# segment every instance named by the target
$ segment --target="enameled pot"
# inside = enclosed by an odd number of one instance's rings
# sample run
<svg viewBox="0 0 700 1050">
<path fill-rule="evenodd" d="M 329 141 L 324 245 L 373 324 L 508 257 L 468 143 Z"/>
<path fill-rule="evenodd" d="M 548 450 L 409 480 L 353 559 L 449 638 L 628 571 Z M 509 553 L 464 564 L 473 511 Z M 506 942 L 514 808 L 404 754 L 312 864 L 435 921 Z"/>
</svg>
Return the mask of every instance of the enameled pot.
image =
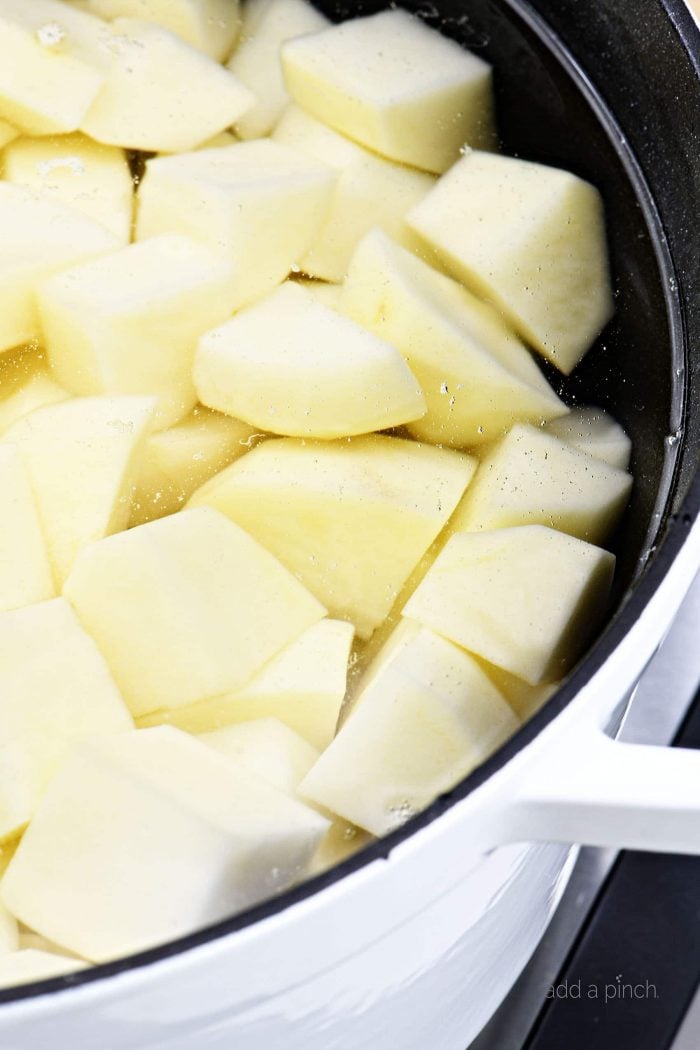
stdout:
<svg viewBox="0 0 700 1050">
<path fill-rule="evenodd" d="M 634 439 L 632 505 L 616 542 L 619 565 L 615 613 L 594 647 L 540 713 L 479 770 L 397 832 L 316 879 L 225 923 L 147 953 L 71 976 L 0 993 L 1 1050 L 32 1050 L 46 1046 L 106 1050 L 464 1050 L 506 994 L 539 940 L 566 883 L 576 842 L 700 854 L 700 752 L 617 744 L 613 738 L 632 688 L 663 637 L 700 563 L 700 479 L 697 474 L 700 421 L 700 37 L 681 0 L 434 0 L 407 5 L 495 63 L 500 123 L 507 152 L 570 168 L 597 183 L 605 195 L 617 293 L 617 317 L 570 380 L 555 380 L 567 398 L 609 407 Z M 339 16 L 371 12 L 383 4 L 328 2 L 326 9 Z"/>
</svg>

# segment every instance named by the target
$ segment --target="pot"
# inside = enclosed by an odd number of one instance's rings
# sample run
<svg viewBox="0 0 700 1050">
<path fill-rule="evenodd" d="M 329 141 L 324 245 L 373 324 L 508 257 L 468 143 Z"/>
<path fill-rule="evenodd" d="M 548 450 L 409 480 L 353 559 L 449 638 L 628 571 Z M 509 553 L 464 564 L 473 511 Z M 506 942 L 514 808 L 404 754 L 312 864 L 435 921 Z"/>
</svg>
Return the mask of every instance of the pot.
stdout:
<svg viewBox="0 0 700 1050">
<path fill-rule="evenodd" d="M 52 1044 L 98 1050 L 300 1050 L 464 1050 L 506 994 L 546 928 L 573 864 L 572 842 L 700 854 L 700 752 L 617 744 L 613 738 L 636 680 L 657 648 L 700 564 L 700 480 L 696 472 L 700 427 L 700 256 L 696 236 L 700 178 L 700 37 L 681 0 L 432 0 L 416 9 L 447 32 L 496 63 L 501 127 L 507 152 L 569 168 L 600 186 L 606 203 L 617 292 L 617 317 L 571 379 L 556 381 L 566 397 L 610 408 L 633 437 L 635 488 L 630 510 L 618 538 L 617 609 L 599 640 L 548 704 L 481 768 L 402 829 L 300 887 L 219 925 L 154 950 L 79 974 L 0 993 L 0 1044 L 4 1050 L 31 1050 Z M 372 2 L 336 6 L 336 14 L 366 13 L 384 5 Z"/>
</svg>

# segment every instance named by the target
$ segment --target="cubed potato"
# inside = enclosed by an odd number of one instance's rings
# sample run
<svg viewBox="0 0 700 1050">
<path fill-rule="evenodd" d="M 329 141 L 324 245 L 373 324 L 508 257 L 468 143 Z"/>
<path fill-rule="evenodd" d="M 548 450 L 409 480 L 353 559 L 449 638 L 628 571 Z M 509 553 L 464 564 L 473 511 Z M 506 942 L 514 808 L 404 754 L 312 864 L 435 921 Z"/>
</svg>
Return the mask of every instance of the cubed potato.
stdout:
<svg viewBox="0 0 700 1050">
<path fill-rule="evenodd" d="M 40 339 L 40 330 L 34 295 L 38 282 L 60 269 L 72 266 L 84 260 L 110 252 L 119 247 L 119 242 L 105 227 L 72 208 L 28 189 L 0 181 L 0 229 L 2 233 L 2 254 L 0 258 L 0 352 Z"/>
<path fill-rule="evenodd" d="M 264 139 L 215 150 L 203 150 L 180 156 L 155 158 L 149 161 L 139 191 L 137 237 L 142 240 L 168 231 L 189 235 L 221 253 L 234 264 L 235 276 L 232 286 L 232 305 L 238 307 L 259 298 L 281 282 L 306 253 L 327 211 L 335 175 L 331 169 L 276 143 Z"/>
<path fill-rule="evenodd" d="M 388 429 L 422 417 L 426 408 L 420 385 L 397 349 L 348 318 L 321 304 L 296 282 L 288 282 L 200 339 L 195 360 L 194 382 L 201 403 L 275 434 L 332 439 Z"/>
<path fill-rule="evenodd" d="M 322 121 L 386 157 L 431 172 L 442 173 L 456 161 L 464 144 L 488 149 L 495 144 L 491 66 L 404 11 L 395 9 L 362 18 L 357 18 L 283 44 L 282 62 L 287 88 L 296 102 Z"/>
<path fill-rule="evenodd" d="M 330 23 L 308 0 L 249 0 L 244 6 L 243 29 L 240 44 L 228 62 L 228 68 L 256 95 L 256 103 L 236 123 L 236 132 L 244 141 L 269 135 L 290 99 L 283 78 L 280 57 L 280 47 L 286 41 L 306 33 L 317 31 Z"/>
<path fill-rule="evenodd" d="M 15 388 L 4 397 L 0 393 L 0 438 L 18 420 L 38 409 L 70 399 L 71 395 L 54 380 L 46 366 L 42 364 L 33 371 L 22 385 Z M 0 368 L 2 360 L 0 356 Z"/>
<path fill-rule="evenodd" d="M 473 151 L 463 157 L 407 217 L 407 221 L 453 275 L 479 295 L 493 302 L 526 340 L 563 373 L 570 373 L 612 316 L 613 307 L 602 200 L 598 189 L 569 172 L 509 157 Z"/>
<path fill-rule="evenodd" d="M 200 405 L 186 418 L 171 428 L 147 436 L 139 463 L 130 521 L 131 527 L 179 511 L 197 488 L 252 447 L 256 436 L 254 428 L 241 421 L 208 409 Z M 0 403 L 0 422 L 2 416 Z"/>
<path fill-rule="evenodd" d="M 13 914 L 44 936 L 94 962 L 107 961 L 198 930 L 283 889 L 297 878 L 329 824 L 320 814 L 233 765 L 204 744 L 169 726 L 93 740 L 76 749 L 55 777 L 0 885 L 3 901 Z"/>
<path fill-rule="evenodd" d="M 172 32 L 188 44 L 204 52 L 217 61 L 223 61 L 230 53 L 238 36 L 240 21 L 238 0 L 77 0 L 78 6 L 103 19 L 134 18 L 153 23 Z"/>
<path fill-rule="evenodd" d="M 594 544 L 603 543 L 614 531 L 628 502 L 633 481 L 630 475 L 597 459 L 544 431 L 526 424 L 518 424 L 483 457 L 473 483 L 450 523 L 450 529 L 470 532 L 537 523 L 558 529 Z"/>
<path fill-rule="evenodd" d="M 47 980 L 85 969 L 87 964 L 78 958 L 28 948 L 1 955 L 0 960 L 0 988 L 7 989 L 25 984 Z"/>
<path fill-rule="evenodd" d="M 5 146 L 19 137 L 20 133 L 16 128 L 4 120 L 0 119 L 0 149 L 4 148 Z"/>
<path fill-rule="evenodd" d="M 212 731 L 229 725 L 270 718 L 278 719 L 320 750 L 327 746 L 334 736 L 346 689 L 349 656 L 354 634 L 352 625 L 344 621 L 324 619 L 309 628 L 274 657 L 243 688 L 197 704 L 168 711 L 158 711 L 139 720 L 139 724 L 146 727 L 166 722 L 188 731 L 197 733 Z"/>
<path fill-rule="evenodd" d="M 471 656 L 431 631 L 420 627 L 405 644 L 398 646 L 371 679 L 338 734 L 301 783 L 300 794 L 378 836 L 391 831 L 458 782 L 490 754 L 517 728 L 518 722 L 512 710 Z"/>
<path fill-rule="evenodd" d="M 354 623 L 359 636 L 366 639 L 386 616 L 403 584 L 448 520 L 474 474 L 475 462 L 470 456 L 390 437 L 375 435 L 346 442 L 328 443 L 283 439 L 266 441 L 204 485 L 191 499 L 191 506 L 209 505 L 221 510 L 270 550 L 327 606 L 331 615 Z"/>
<path fill-rule="evenodd" d="M 152 419 L 155 402 L 149 398 L 106 398 L 76 398 L 39 409 L 19 420 L 5 434 L 3 441 L 19 451 L 31 483 L 56 584 L 60 588 L 81 549 L 94 541 L 126 527 L 129 518 L 139 459 Z"/>
<path fill-rule="evenodd" d="M 600 408 L 592 407 L 573 408 L 567 415 L 550 422 L 545 429 L 556 437 L 571 444 L 576 448 L 621 470 L 628 469 L 632 448 L 631 441 L 620 424 L 609 414 Z"/>
<path fill-rule="evenodd" d="M 567 412 L 567 408 L 556 395 L 521 342 L 514 335 L 490 306 L 481 302 L 454 281 L 435 270 L 377 230 L 369 233 L 358 246 L 341 293 L 341 311 L 397 347 L 404 355 L 422 387 L 429 411 L 420 419 L 410 424 L 410 432 L 420 439 L 460 447 L 475 446 L 502 436 L 515 421 L 523 420 L 540 423 Z"/>
<path fill-rule="evenodd" d="M 0 611 L 10 610 L 51 598 L 55 595 L 53 579 L 46 546 L 30 481 L 19 451 L 12 446 L 0 444 L 0 490 L 3 494 L 3 512 L 0 518 Z"/>
<path fill-rule="evenodd" d="M 31 949 L 52 954 L 77 959 L 77 956 L 53 942 L 25 926 L 21 925 L 19 928 L 19 950 Z"/>
<path fill-rule="evenodd" d="M 594 633 L 606 608 L 615 562 L 614 555 L 588 543 L 539 524 L 477 533 L 457 533 L 453 535 L 405 607 L 405 614 L 493 664 L 534 685 L 560 679 L 579 656 Z"/>
<path fill-rule="evenodd" d="M 276 718 L 262 718 L 229 726 L 199 735 L 201 742 L 213 748 L 236 765 L 287 794 L 294 796 L 300 783 L 319 757 L 320 752 L 301 736 Z"/>
<path fill-rule="evenodd" d="M 133 727 L 132 721 L 104 660 L 92 639 L 86 634 L 67 602 L 61 598 L 0 614 L 0 717 L 3 728 L 3 761 L 0 771 L 0 839 L 19 833 L 32 817 L 50 781 L 75 742 L 93 735 L 125 732 Z"/>
<path fill-rule="evenodd" d="M 335 820 L 320 842 L 304 873 L 304 878 L 309 878 L 322 873 L 340 864 L 373 841 L 373 837 L 366 832 L 343 820 Z"/>
<path fill-rule="evenodd" d="M 42 139 L 24 137 L 16 140 L 4 150 L 3 171 L 5 180 L 16 185 L 27 186 L 76 209 L 110 230 L 122 245 L 128 244 L 131 238 L 134 190 L 133 179 L 123 150 L 93 143 L 83 135 L 76 134 Z"/>
<path fill-rule="evenodd" d="M 194 149 L 203 142 L 232 125 L 255 101 L 254 96 L 234 75 L 166 29 L 141 19 L 119 18 L 110 24 L 102 51 L 110 56 L 105 81 L 80 124 L 80 128 L 98 142 L 133 149 L 170 152 Z"/>
<path fill-rule="evenodd" d="M 134 244 L 96 260 L 65 270 L 40 284 L 36 297 L 51 368 L 59 383 L 75 394 L 140 394 L 157 396 L 156 426 L 162 429 L 177 422 L 193 409 L 197 400 L 191 373 L 197 339 L 204 332 L 230 315 L 232 270 L 228 263 L 189 238 L 168 234 L 143 243 Z"/>
<path fill-rule="evenodd" d="M 298 284 L 303 288 L 319 302 L 328 308 L 339 311 L 342 292 L 342 285 L 330 283 L 324 281 L 299 277 L 294 283 Z"/>
<path fill-rule="evenodd" d="M 562 683 L 558 682 L 542 683 L 534 686 L 525 681 L 486 661 L 479 660 L 480 665 L 485 672 L 501 693 L 522 722 L 529 720 L 546 702 L 556 691 Z"/>
<path fill-rule="evenodd" d="M 139 717 L 152 711 L 184 706 L 240 688 L 278 652 L 324 616 L 325 609 L 275 558 L 225 516 L 206 507 L 158 520 L 108 538 L 82 551 L 63 590 L 86 628 L 97 641 L 133 714 Z"/>
<path fill-rule="evenodd" d="M 330 208 L 322 226 L 300 264 L 305 273 L 331 281 L 341 281 L 346 274 L 354 249 L 365 233 L 374 227 L 378 227 L 397 240 L 407 235 L 404 217 L 431 189 L 435 181 L 433 177 L 379 157 L 329 128 L 297 106 L 290 105 L 272 134 L 273 140 L 296 149 L 310 157 L 328 165 L 338 173 Z"/>
</svg>

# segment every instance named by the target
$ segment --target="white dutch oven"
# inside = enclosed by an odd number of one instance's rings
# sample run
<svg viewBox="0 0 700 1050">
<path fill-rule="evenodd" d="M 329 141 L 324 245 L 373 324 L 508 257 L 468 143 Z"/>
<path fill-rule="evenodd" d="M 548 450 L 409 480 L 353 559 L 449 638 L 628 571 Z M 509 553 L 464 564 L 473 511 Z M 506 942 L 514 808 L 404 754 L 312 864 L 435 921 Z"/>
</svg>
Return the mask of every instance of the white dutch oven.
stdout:
<svg viewBox="0 0 700 1050">
<path fill-rule="evenodd" d="M 700 211 L 700 150 L 691 138 L 700 135 L 700 86 L 686 43 L 700 51 L 679 0 L 602 0 L 589 4 L 569 0 L 535 5 L 580 57 L 614 110 L 617 125 L 550 31 L 521 0 L 449 0 L 438 7 L 447 27 L 473 45 L 489 46 L 489 33 L 505 18 L 502 42 L 492 42 L 497 62 L 501 45 L 515 64 L 513 86 L 501 96 L 518 142 L 522 77 L 534 71 L 532 126 L 524 132 L 538 153 L 537 123 L 551 121 L 540 144 L 565 127 L 569 94 L 578 100 L 574 118 L 601 123 L 595 133 L 626 178 L 627 200 L 615 197 L 617 176 L 602 162 L 599 183 L 620 212 L 610 217 L 621 287 L 617 359 L 611 364 L 604 345 L 592 356 L 591 379 L 578 380 L 584 394 L 621 383 L 630 382 L 614 406 L 635 437 L 638 491 L 623 539 L 646 564 L 644 573 L 621 570 L 636 581 L 608 629 L 568 682 L 526 727 L 481 769 L 404 828 L 324 875 L 231 921 L 160 949 L 87 972 L 0 994 L 1 1050 L 36 1050 L 47 1046 L 99 1050 L 464 1050 L 504 997 L 539 941 L 567 881 L 577 843 L 700 854 L 700 752 L 617 744 L 612 737 L 632 688 L 670 624 L 700 564 L 699 479 L 693 480 L 698 443 L 697 347 L 689 345 L 700 334 L 697 245 L 693 247 L 686 220 Z M 642 223 L 649 243 L 624 250 L 635 221 Z M 640 327 L 665 345 L 650 349 L 633 340 Z M 628 145 L 638 154 L 664 147 L 643 166 L 646 185 Z M 649 83 L 655 60 L 664 64 L 664 79 Z M 572 155 L 584 148 L 572 131 Z"/>
</svg>

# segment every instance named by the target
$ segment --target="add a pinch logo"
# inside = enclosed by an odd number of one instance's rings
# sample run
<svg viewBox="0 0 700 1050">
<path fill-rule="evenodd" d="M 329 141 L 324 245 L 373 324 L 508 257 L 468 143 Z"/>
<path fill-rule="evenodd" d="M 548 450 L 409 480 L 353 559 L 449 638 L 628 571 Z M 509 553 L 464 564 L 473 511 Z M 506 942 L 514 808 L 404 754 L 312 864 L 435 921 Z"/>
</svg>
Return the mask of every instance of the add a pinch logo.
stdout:
<svg viewBox="0 0 700 1050">
<path fill-rule="evenodd" d="M 623 980 L 623 974 L 617 974 L 613 981 L 585 983 L 580 979 L 576 980 L 565 980 L 548 988 L 546 999 L 551 1000 L 601 1000 L 606 1003 L 617 1001 L 658 999 L 659 995 L 656 985 L 647 980 L 640 982 L 627 982 Z"/>
</svg>

